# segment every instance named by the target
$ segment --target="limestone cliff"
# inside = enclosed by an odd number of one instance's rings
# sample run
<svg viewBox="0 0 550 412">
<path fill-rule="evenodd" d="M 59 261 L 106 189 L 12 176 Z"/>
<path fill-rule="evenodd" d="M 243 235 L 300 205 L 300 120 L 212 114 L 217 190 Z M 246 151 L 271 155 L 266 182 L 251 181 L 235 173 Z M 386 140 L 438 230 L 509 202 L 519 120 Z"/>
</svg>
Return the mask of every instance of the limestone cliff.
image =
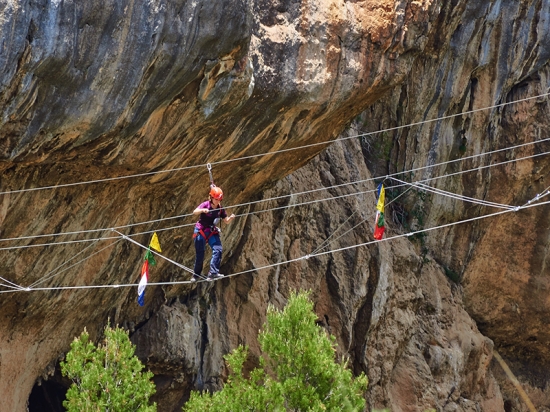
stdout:
<svg viewBox="0 0 550 412">
<path fill-rule="evenodd" d="M 547 138 L 550 114 L 547 96 L 482 111 L 476 110 L 549 92 L 550 1 L 386 1 L 197 0 L 7 1 L 0 5 L 0 185 L 1 196 L 0 392 L 1 410 L 54 410 L 65 385 L 55 368 L 73 339 L 85 326 L 96 338 L 108 319 L 129 328 L 141 358 L 156 375 L 158 410 L 178 410 L 193 388 L 218 389 L 226 373 L 222 356 L 242 342 L 252 346 L 251 366 L 258 356 L 256 337 L 268 304 L 283 306 L 291 288 L 311 288 L 320 324 L 337 337 L 340 356 L 350 356 L 354 369 L 369 374 L 368 408 L 390 407 L 395 411 L 526 410 L 491 358 L 496 344 L 532 395 L 540 411 L 550 407 L 546 395 L 549 338 L 544 326 L 550 303 L 546 297 L 550 237 L 548 205 L 427 233 L 353 248 L 371 240 L 375 184 L 367 179 Z M 226 190 L 225 206 L 266 200 L 233 209 L 241 217 L 223 229 L 224 273 L 249 272 L 210 284 L 149 286 L 144 309 L 137 305 L 135 288 L 14 291 L 10 282 L 26 287 L 92 286 L 137 283 L 143 250 L 118 236 L 113 227 L 144 245 L 156 229 L 166 256 L 189 267 L 193 262 L 190 213 L 207 193 L 207 162 L 213 163 L 216 183 Z M 421 177 L 429 178 L 473 168 L 474 172 L 436 181 L 441 189 L 504 204 L 521 205 L 550 185 L 547 141 L 487 157 L 424 170 Z M 487 214 L 491 209 L 409 191 L 389 208 L 388 235 L 396 235 Z M 190 274 L 164 260 L 152 270 L 152 279 L 166 282 L 187 280 Z M 336 143 L 328 149 L 318 143 L 461 113 L 467 114 Z M 314 251 L 328 238 L 333 241 L 323 250 L 348 249 L 294 261 Z M 534 154 L 541 156 L 495 168 L 480 166 Z M 365 180 L 354 197 L 350 186 L 331 187 L 356 180 Z M 332 188 L 299 196 L 295 193 L 324 187 Z M 298 205 L 330 196 L 335 200 Z"/>
</svg>

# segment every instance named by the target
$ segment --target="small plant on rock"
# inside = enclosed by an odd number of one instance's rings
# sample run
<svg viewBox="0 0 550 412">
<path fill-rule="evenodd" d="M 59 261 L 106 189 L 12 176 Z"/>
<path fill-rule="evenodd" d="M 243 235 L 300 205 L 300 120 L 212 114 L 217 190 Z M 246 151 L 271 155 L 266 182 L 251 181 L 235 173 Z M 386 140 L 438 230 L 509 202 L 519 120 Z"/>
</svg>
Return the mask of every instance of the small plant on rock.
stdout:
<svg viewBox="0 0 550 412">
<path fill-rule="evenodd" d="M 142 372 L 144 366 L 134 354 L 135 348 L 129 339 L 128 333 L 124 330 L 117 327 L 113 329 L 107 324 L 104 341 L 96 347 L 85 328 L 80 336 L 71 343 L 71 350 L 67 353 L 65 361 L 61 363 L 62 374 L 71 379 L 73 383 L 67 393 L 63 406 L 70 412 L 97 411 L 130 411 L 149 412 L 156 411 L 156 404 L 149 405 L 149 398 L 155 391 L 155 386 L 151 379 L 153 375 L 151 372 Z"/>
</svg>

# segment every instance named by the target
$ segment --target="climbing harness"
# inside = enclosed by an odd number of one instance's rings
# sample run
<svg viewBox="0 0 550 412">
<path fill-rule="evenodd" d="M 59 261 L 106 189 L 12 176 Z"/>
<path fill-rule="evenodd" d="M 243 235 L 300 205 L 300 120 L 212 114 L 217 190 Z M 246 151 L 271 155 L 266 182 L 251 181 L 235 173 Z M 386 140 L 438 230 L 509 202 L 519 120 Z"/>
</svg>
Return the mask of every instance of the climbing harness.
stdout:
<svg viewBox="0 0 550 412">
<path fill-rule="evenodd" d="M 201 235 L 205 240 L 207 244 L 209 239 L 209 238 L 214 235 L 219 234 L 220 232 L 219 228 L 216 226 L 212 226 L 214 227 L 209 228 L 210 232 L 208 236 L 207 237 L 203 230 L 204 229 L 199 229 L 199 231 L 198 232 L 193 234 L 193 239 L 194 239 L 199 235 Z"/>
</svg>

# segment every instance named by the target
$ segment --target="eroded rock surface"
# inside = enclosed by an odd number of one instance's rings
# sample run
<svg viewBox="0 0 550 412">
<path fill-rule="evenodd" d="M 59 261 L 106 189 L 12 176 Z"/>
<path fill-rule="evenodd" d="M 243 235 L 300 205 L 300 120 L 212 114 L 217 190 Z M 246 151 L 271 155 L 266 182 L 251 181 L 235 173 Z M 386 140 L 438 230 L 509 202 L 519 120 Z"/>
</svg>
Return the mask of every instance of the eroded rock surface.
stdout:
<svg viewBox="0 0 550 412">
<path fill-rule="evenodd" d="M 548 153 L 550 148 L 547 138 L 549 114 L 547 97 L 533 98 L 549 91 L 547 63 L 534 70 L 534 63 L 548 58 L 548 50 L 537 41 L 548 33 L 544 18 L 532 26 L 522 17 L 540 10 L 541 3 L 501 4 L 506 13 L 496 17 L 494 4 L 468 4 L 448 46 L 437 66 L 431 57 L 425 56 L 418 58 L 412 71 L 417 79 L 436 79 L 434 87 L 425 87 L 413 82 L 402 85 L 375 105 L 377 109 L 363 114 L 359 126 L 361 131 L 378 129 L 381 118 L 387 126 L 406 124 L 421 118 L 437 118 L 449 112 L 469 112 L 443 121 L 392 131 L 383 143 L 369 137 L 364 145 L 365 150 L 378 160 L 369 165 L 379 174 L 416 169 L 414 179 L 433 179 L 430 184 L 441 189 L 504 205 L 521 206 L 533 201 L 550 186 Z M 476 218 L 505 209 L 481 206 L 436 195 L 413 192 L 400 199 L 407 207 L 392 211 L 402 216 L 408 213 L 407 230 L 417 230 L 471 219 L 470 223 L 448 227 L 424 234 L 423 245 L 444 268 L 446 273 L 460 281 L 464 288 L 464 305 L 484 334 L 492 339 L 499 350 L 511 364 L 521 383 L 534 388 L 537 410 L 550 407 L 538 391 L 544 392 L 549 360 L 545 325 L 549 308 L 545 285 L 548 276 L 549 242 L 548 205 L 518 211 L 480 220 Z M 515 391 L 506 384 L 507 410 L 526 410 Z M 531 45 L 526 54 L 513 46 L 521 39 Z M 469 157 L 475 154 L 497 150 L 491 156 Z M 481 16 L 481 20 L 464 18 L 473 14 Z M 418 101 L 431 102 L 419 107 Z M 506 80 L 498 80 L 504 72 Z M 513 150 L 503 150 L 513 146 L 519 146 Z M 501 105 L 513 101 L 518 103 Z"/>
<path fill-rule="evenodd" d="M 146 245 L 152 230 L 158 230 L 165 255 L 189 267 L 193 263 L 190 211 L 205 197 L 208 184 L 205 163 L 212 162 L 217 183 L 225 189 L 227 206 L 431 165 L 548 137 L 548 97 L 481 111 L 476 110 L 548 92 L 549 4 L 547 0 L 483 2 L 451 1 L 189 1 L 6 1 L 0 7 L 0 146 L 1 236 L 3 246 L 25 248 L 0 250 L 3 291 L 11 290 L 9 282 L 32 287 L 135 284 L 144 250 L 118 236 L 112 227 Z M 55 365 L 85 326 L 96 339 L 108 318 L 131 329 L 140 355 L 155 373 L 163 410 L 178 410 L 192 388 L 219 388 L 225 375 L 222 356 L 241 342 L 252 346 L 251 367 L 258 353 L 256 337 L 269 303 L 282 307 L 291 288 L 311 288 L 321 324 L 337 337 L 341 356 L 350 356 L 355 370 L 367 370 L 371 383 L 367 398 L 371 407 L 391 406 L 393 410 L 512 410 L 523 407 L 491 362 L 493 340 L 523 381 L 537 388 L 537 407 L 547 407 L 543 369 L 548 361 L 546 278 L 548 274 L 549 214 L 546 206 L 427 233 L 413 241 L 404 238 L 315 256 L 247 273 L 206 286 L 179 285 L 147 288 L 145 309 L 135 303 L 135 288 L 106 288 L 2 293 L 0 303 L 0 399 L 2 410 L 23 411 L 35 382 L 55 375 Z M 290 209 L 303 200 L 297 195 L 234 209 L 242 216 L 224 230 L 224 273 L 252 270 L 309 255 L 347 220 L 360 225 L 322 251 L 369 242 L 375 198 L 373 192 Z M 478 168 L 500 161 L 547 152 L 548 141 L 516 150 L 424 170 L 415 177 L 429 178 L 473 168 L 478 171 L 436 182 L 439 188 L 500 203 L 521 205 L 550 185 L 547 155 L 498 168 Z M 490 210 L 434 196 L 421 198 L 411 192 L 390 208 L 389 235 L 477 217 Z M 336 138 L 351 124 L 346 136 L 386 129 L 461 112 L 470 114 L 373 135 L 317 155 L 326 146 L 313 144 Z M 153 281 L 187 280 L 188 273 L 164 260 L 150 272 Z M 349 194 L 349 186 L 330 189 L 330 196 Z M 256 155 L 312 144 L 307 148 L 263 156 Z M 118 177 L 164 170 L 173 171 L 124 179 Z M 28 248 L 35 244 L 80 241 L 87 241 Z M 80 233 L 32 238 L 28 236 L 85 231 Z M 58 185 L 55 190 L 18 191 Z M 261 207 L 281 209 L 259 214 Z M 303 196 L 312 201 L 320 193 Z M 375 189 L 369 181 L 363 191 Z"/>
</svg>

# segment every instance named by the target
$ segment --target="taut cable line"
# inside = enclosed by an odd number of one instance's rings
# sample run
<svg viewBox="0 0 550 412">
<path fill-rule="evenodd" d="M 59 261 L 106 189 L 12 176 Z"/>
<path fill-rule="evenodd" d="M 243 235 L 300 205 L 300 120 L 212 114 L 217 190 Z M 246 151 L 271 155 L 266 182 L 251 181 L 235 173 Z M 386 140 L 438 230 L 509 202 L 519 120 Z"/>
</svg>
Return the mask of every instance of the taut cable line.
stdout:
<svg viewBox="0 0 550 412">
<path fill-rule="evenodd" d="M 32 288 L 56 276 L 90 258 L 113 245 L 123 238 L 119 238 L 115 242 L 107 246 L 66 268 L 56 273 L 56 271 L 93 246 L 93 244 L 87 247 L 37 281 L 27 287 Z M 434 193 L 455 199 L 485 206 L 517 211 L 521 207 L 500 204 L 477 199 L 456 194 L 439 189 L 433 191 Z M 310 255 L 314 255 L 331 244 L 367 221 L 367 219 L 363 219 L 357 224 L 340 235 L 333 239 L 332 237 L 354 216 L 357 211 L 356 209 L 352 214 L 317 247 Z M 406 190 L 398 196 L 385 205 L 388 206 L 408 191 L 413 188 L 424 190 L 432 191 L 432 187 L 416 182 L 410 183 L 394 178 L 389 178 L 401 184 L 393 186 L 393 188 L 404 186 L 409 186 Z M 538 201 L 544 197 L 550 195 L 550 186 L 523 205 L 525 206 Z M 3 286 L 14 289 L 26 289 L 0 277 L 0 279 L 10 283 L 10 285 L 0 283 L 0 286 Z M 154 251 L 152 252 L 191 273 L 191 269 L 181 265 L 165 257 Z M 109 229 L 121 235 L 124 238 L 146 249 L 146 247 L 133 240 L 114 229 Z M 377 191 L 375 189 L 370 191 Z"/>
<path fill-rule="evenodd" d="M 536 203 L 528 202 L 523 206 L 519 206 L 513 209 L 500 211 L 485 215 L 446 224 L 414 231 L 407 233 L 372 241 L 365 242 L 345 247 L 334 249 L 328 251 L 309 254 L 296 258 L 278 262 L 271 264 L 227 275 L 220 279 L 212 280 L 214 282 L 227 278 L 233 277 L 247 273 L 256 272 L 267 269 L 320 256 L 344 251 L 383 242 L 395 240 L 400 238 L 413 236 L 417 234 L 479 220 L 521 210 L 550 204 L 550 201 Z M 51 291 L 72 290 L 87 289 L 110 288 L 137 287 L 139 283 L 133 283 L 129 284 L 91 285 L 30 288 L 0 291 L 2 293 L 41 291 Z M 200 280 L 196 282 L 186 281 L 152 282 L 148 282 L 148 286 L 165 286 L 185 284 L 199 283 L 204 281 Z M 188 272 L 192 270 L 172 260 L 166 258 L 158 253 L 154 253 Z M 143 248 L 147 248 L 127 236 L 120 234 L 120 237 L 137 244 Z"/>
<path fill-rule="evenodd" d="M 550 141 L 550 138 L 502 149 L 440 163 L 378 177 L 360 180 L 306 191 L 245 203 L 223 207 L 227 210 L 294 196 L 298 196 L 315 192 L 341 187 L 368 182 L 382 178 L 389 178 L 428 168 L 435 167 L 459 161 L 463 161 L 476 157 L 483 156 L 506 150 L 510 150 L 531 144 Z M 550 151 L 536 154 L 520 158 L 505 161 L 433 177 L 417 181 L 421 183 L 496 166 L 537 157 L 545 155 L 550 153 Z M 0 239 L 0 242 L 34 239 L 39 238 L 83 234 L 109 230 L 109 228 L 99 228 L 86 230 L 47 234 L 25 236 Z M 25 245 L 0 248 L 0 251 L 7 250 L 19 249 L 86 242 L 93 242 L 97 240 L 103 240 L 116 239 L 116 237 L 108 237 L 104 238 L 96 238 L 58 242 L 54 242 L 31 245 Z M 181 215 L 113 227 L 117 230 L 148 224 L 156 223 L 164 221 L 192 216 L 192 213 Z M 325 199 L 274 208 L 240 214 L 239 217 L 266 212 L 287 207 L 294 207 L 317 202 L 336 199 L 340 197 L 330 197 Z M 161 231 L 170 230 L 190 226 L 193 224 L 184 224 L 156 230 Z M 363 194 L 375 191 L 376 190 L 368 190 L 340 196 L 341 197 Z M 146 231 L 133 234 L 130 236 L 136 236 L 144 234 L 150 234 L 155 231 Z"/>
<path fill-rule="evenodd" d="M 200 168 L 210 165 L 218 165 L 272 155 L 318 146 L 329 145 L 336 142 L 340 142 L 356 138 L 394 131 L 449 119 L 460 116 L 465 116 L 479 112 L 498 108 L 517 103 L 523 102 L 549 96 L 550 92 L 542 94 L 512 101 L 463 112 L 408 124 L 360 134 L 351 136 L 342 137 L 332 140 L 305 145 L 258 154 L 223 160 L 202 164 L 142 173 L 137 174 L 85 181 L 56 185 L 6 191 L 0 192 L 1 195 L 63 188 L 89 184 L 103 183 L 126 179 L 151 176 L 164 173 L 169 173 L 186 170 Z"/>
<path fill-rule="evenodd" d="M 117 238 L 114 242 L 100 249 L 80 260 L 67 267 L 62 270 L 58 270 L 77 257 L 82 254 L 94 245 L 94 244 L 89 245 L 81 251 L 60 265 L 56 268 L 52 270 L 42 277 L 27 287 L 32 288 L 68 270 L 89 259 L 107 249 L 113 246 L 117 243 L 123 239 Z"/>
<path fill-rule="evenodd" d="M 507 205 L 474 198 L 462 195 L 457 194 L 440 189 L 429 186 L 417 181 L 411 183 L 395 178 L 390 178 L 393 180 L 403 185 L 409 185 L 414 188 L 428 192 L 441 195 L 447 197 L 454 199 L 472 203 L 480 205 L 485 206 L 504 209 L 514 209 L 514 206 Z"/>
</svg>

